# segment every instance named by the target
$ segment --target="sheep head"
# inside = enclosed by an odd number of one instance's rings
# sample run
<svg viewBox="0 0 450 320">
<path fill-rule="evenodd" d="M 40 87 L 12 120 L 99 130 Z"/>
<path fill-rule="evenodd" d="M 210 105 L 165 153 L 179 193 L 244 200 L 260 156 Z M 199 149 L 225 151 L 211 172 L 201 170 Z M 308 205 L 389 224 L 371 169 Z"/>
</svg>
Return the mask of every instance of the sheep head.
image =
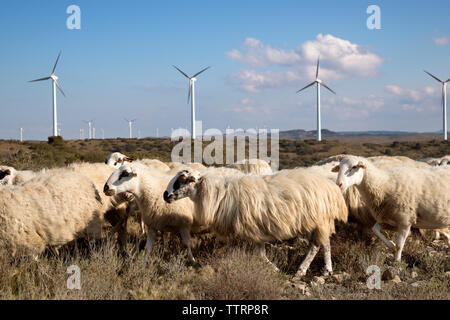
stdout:
<svg viewBox="0 0 450 320">
<path fill-rule="evenodd" d="M 339 172 L 337 178 L 336 183 L 340 188 L 342 192 L 345 192 L 350 186 L 355 185 L 359 185 L 363 180 L 364 176 L 364 172 L 366 168 L 366 161 L 362 158 L 353 156 L 349 156 L 342 159 L 339 165 L 332 169 L 333 172 Z"/>
<path fill-rule="evenodd" d="M 137 169 L 132 163 L 126 163 L 118 169 L 114 171 L 108 179 L 104 187 L 104 193 L 109 196 L 126 192 L 130 192 L 132 193 L 137 189 L 138 183 L 136 177 L 138 176 Z"/>
<path fill-rule="evenodd" d="M 13 183 L 14 178 L 16 174 L 16 170 L 14 168 L 6 166 L 0 166 L 0 185 L 12 185 Z"/>
<path fill-rule="evenodd" d="M 128 157 L 123 154 L 118 152 L 114 152 L 107 156 L 105 163 L 106 164 L 117 169 L 118 168 L 123 164 L 124 164 L 127 162 L 132 162 L 133 160 L 132 158 Z"/>
<path fill-rule="evenodd" d="M 187 197 L 193 197 L 195 194 L 196 186 L 200 180 L 200 173 L 196 170 L 190 168 L 178 172 L 171 180 L 168 185 L 163 195 L 164 200 L 169 203 Z"/>
</svg>

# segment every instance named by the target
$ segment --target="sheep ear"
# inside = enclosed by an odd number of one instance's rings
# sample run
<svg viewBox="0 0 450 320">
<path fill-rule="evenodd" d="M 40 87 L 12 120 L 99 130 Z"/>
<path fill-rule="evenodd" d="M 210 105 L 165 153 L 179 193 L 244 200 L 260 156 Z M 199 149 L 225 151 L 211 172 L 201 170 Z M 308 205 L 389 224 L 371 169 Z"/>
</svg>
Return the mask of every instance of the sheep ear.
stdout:
<svg viewBox="0 0 450 320">
<path fill-rule="evenodd" d="M 125 157 L 123 160 L 125 163 L 125 161 L 130 162 L 134 161 L 133 160 L 133 159 L 129 157 Z"/>
<path fill-rule="evenodd" d="M 357 166 L 357 168 L 367 169 L 366 168 L 366 166 L 360 161 Z"/>
<path fill-rule="evenodd" d="M 3 172 L 7 175 L 10 175 L 11 174 L 11 170 L 9 169 L 7 169 Z"/>
<path fill-rule="evenodd" d="M 340 168 L 340 166 L 338 165 L 334 167 L 333 167 L 331 171 L 334 172 L 339 172 Z"/>
</svg>

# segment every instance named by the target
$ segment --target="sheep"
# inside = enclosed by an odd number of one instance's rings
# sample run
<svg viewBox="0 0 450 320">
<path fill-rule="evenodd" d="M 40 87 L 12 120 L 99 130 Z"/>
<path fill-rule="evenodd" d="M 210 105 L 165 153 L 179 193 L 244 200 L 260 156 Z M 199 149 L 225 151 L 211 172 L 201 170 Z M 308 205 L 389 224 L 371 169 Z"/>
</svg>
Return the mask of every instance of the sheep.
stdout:
<svg viewBox="0 0 450 320">
<path fill-rule="evenodd" d="M 109 223 L 110 222 L 113 227 L 111 233 L 118 232 L 118 241 L 122 255 L 125 254 L 125 248 L 127 241 L 127 220 L 129 216 L 134 209 L 132 202 L 133 200 L 131 196 L 126 194 L 114 197 L 106 197 L 102 192 L 101 196 L 102 200 L 105 204 L 105 216 Z M 80 162 L 78 163 L 73 163 L 63 169 L 87 176 L 92 180 L 98 190 L 102 190 L 105 182 L 116 169 L 102 163 L 92 163 Z"/>
<path fill-rule="evenodd" d="M 148 159 L 134 160 L 131 158 L 123 154 L 118 152 L 114 152 L 107 156 L 107 157 L 104 163 L 116 169 L 118 168 L 123 164 L 127 162 L 137 161 L 145 165 L 154 167 L 163 171 L 167 171 L 171 168 L 166 164 L 157 159 Z"/>
<path fill-rule="evenodd" d="M 189 167 L 198 170 L 203 170 L 207 168 L 207 167 L 200 163 L 189 163 L 185 164 L 178 162 L 167 162 L 169 163 L 165 163 L 169 166 L 170 170 L 175 169 L 182 167 Z"/>
<path fill-rule="evenodd" d="M 13 256 L 20 252 L 36 256 L 42 253 L 46 247 L 63 245 L 80 237 L 86 237 L 99 238 L 102 233 L 104 205 L 97 189 L 92 181 L 86 176 L 70 172 L 59 171 L 51 174 L 45 173 L 38 175 L 34 178 L 20 185 L 0 187 L 0 246 L 7 248 Z"/>
<path fill-rule="evenodd" d="M 246 159 L 244 160 L 234 164 L 230 164 L 225 167 L 232 168 L 234 168 L 239 170 L 245 173 L 266 174 L 272 174 L 273 172 L 270 166 L 266 161 L 259 159 Z"/>
<path fill-rule="evenodd" d="M 33 178 L 37 175 L 37 173 L 30 170 L 26 170 L 20 171 L 15 169 L 15 168 L 7 166 L 0 166 L 0 185 L 16 185 L 24 182 Z"/>
<path fill-rule="evenodd" d="M 188 197 L 195 203 L 195 219 L 199 224 L 209 226 L 213 232 L 217 234 L 219 238 L 229 240 L 236 238 L 256 243 L 260 255 L 267 261 L 264 242 L 276 240 L 285 240 L 305 234 L 310 234 L 310 248 L 296 275 L 298 279 L 305 274 L 318 251 L 320 245 L 324 247 L 325 267 L 325 273 L 331 273 L 332 269 L 330 245 L 330 236 L 335 230 L 334 219 L 347 222 L 347 209 L 339 188 L 331 181 L 320 176 L 309 173 L 303 169 L 282 170 L 273 175 L 246 175 L 219 177 L 212 174 L 204 174 L 192 169 L 188 169 L 179 172 L 169 183 L 163 197 L 166 202 L 181 201 Z"/>
<path fill-rule="evenodd" d="M 395 260 L 400 261 L 403 248 L 411 227 L 426 229 L 441 229 L 450 227 L 450 196 L 447 191 L 450 186 L 450 171 L 442 168 L 411 168 L 397 167 L 386 170 L 378 169 L 370 160 L 360 157 L 350 156 L 341 160 L 338 177 L 336 183 L 344 193 L 351 186 L 356 186 L 367 206 L 371 208 L 370 212 L 376 221 L 372 229 L 379 238 L 395 251 Z M 398 237 L 395 244 L 388 240 L 380 231 L 382 223 L 397 228 Z"/>
<path fill-rule="evenodd" d="M 443 157 L 440 162 L 439 165 L 440 166 L 450 166 L 450 156 L 445 156 L 447 157 Z"/>
<path fill-rule="evenodd" d="M 106 195 L 111 196 L 123 193 L 130 193 L 134 196 L 142 216 L 142 218 L 147 227 L 147 239 L 144 260 L 146 262 L 156 238 L 156 231 L 174 231 L 179 232 L 182 242 L 187 248 L 188 254 L 188 258 L 191 263 L 196 263 L 190 244 L 190 232 L 199 232 L 205 230 L 202 226 L 197 224 L 194 220 L 193 209 L 193 203 L 188 199 L 172 204 L 165 203 L 162 197 L 165 187 L 172 177 L 172 176 L 155 169 L 152 170 L 140 163 L 130 162 L 132 163 L 126 163 L 112 173 L 105 183 L 103 191 Z"/>
</svg>

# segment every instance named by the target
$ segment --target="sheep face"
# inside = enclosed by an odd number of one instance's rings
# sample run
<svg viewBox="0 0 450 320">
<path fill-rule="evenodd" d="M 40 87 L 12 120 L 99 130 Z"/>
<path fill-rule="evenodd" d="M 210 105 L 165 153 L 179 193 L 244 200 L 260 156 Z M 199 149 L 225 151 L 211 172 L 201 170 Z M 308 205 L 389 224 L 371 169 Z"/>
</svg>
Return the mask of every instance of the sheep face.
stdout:
<svg viewBox="0 0 450 320">
<path fill-rule="evenodd" d="M 106 182 L 103 190 L 106 195 L 111 196 L 125 192 L 129 192 L 134 193 L 132 192 L 138 188 L 137 173 L 134 167 L 130 164 L 125 164 L 118 169 L 113 172 Z"/>
<path fill-rule="evenodd" d="M 442 159 L 439 165 L 440 166 L 446 166 L 450 164 L 450 160 L 449 158 L 446 158 Z"/>
<path fill-rule="evenodd" d="M 196 190 L 196 186 L 200 179 L 200 173 L 193 169 L 186 169 L 177 173 L 174 178 L 172 178 L 167 187 L 163 195 L 164 200 L 169 203 L 178 200 L 182 199 L 186 197 L 194 197 Z"/>
<path fill-rule="evenodd" d="M 356 157 L 346 157 L 341 160 L 340 165 L 332 169 L 333 172 L 339 171 L 336 183 L 340 188 L 342 192 L 345 192 L 350 186 L 354 185 L 358 185 L 362 182 L 364 175 L 364 170 L 367 168 L 361 159 Z"/>
<path fill-rule="evenodd" d="M 124 164 L 127 162 L 131 162 L 134 160 L 133 159 L 126 156 L 125 155 L 118 152 L 114 152 L 107 156 L 105 163 L 106 164 L 117 169 L 123 164 Z"/>
<path fill-rule="evenodd" d="M 0 166 L 0 185 L 12 185 L 13 183 L 14 177 L 16 172 L 14 168 L 5 166 Z"/>
</svg>

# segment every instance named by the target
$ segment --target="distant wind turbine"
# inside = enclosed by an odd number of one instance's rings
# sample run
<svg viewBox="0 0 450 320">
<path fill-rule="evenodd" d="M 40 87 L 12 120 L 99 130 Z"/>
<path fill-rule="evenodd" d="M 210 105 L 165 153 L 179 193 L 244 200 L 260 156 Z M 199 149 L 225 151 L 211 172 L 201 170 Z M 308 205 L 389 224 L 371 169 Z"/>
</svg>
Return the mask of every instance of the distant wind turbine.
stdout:
<svg viewBox="0 0 450 320">
<path fill-rule="evenodd" d="M 127 123 L 128 121 L 129 131 L 129 138 L 132 139 L 132 124 L 138 119 L 129 120 L 125 118 L 124 119 Z"/>
<path fill-rule="evenodd" d="M 56 86 L 65 97 L 65 94 L 60 86 L 57 82 L 58 78 L 55 74 L 55 70 L 58 62 L 61 55 L 61 52 L 59 52 L 58 56 L 55 63 L 50 76 L 33 80 L 32 80 L 28 82 L 34 82 L 47 80 L 51 79 L 52 81 L 53 104 L 53 136 L 58 136 L 58 131 L 57 114 L 56 93 Z"/>
<path fill-rule="evenodd" d="M 334 94 L 336 94 L 333 90 L 328 87 L 323 81 L 318 78 L 320 65 L 320 56 L 317 61 L 316 74 L 316 78 L 314 81 L 303 88 L 297 91 L 297 93 L 298 93 L 307 88 L 314 85 L 315 83 L 317 86 L 317 141 L 321 141 L 321 114 L 320 93 L 320 86 L 324 87 Z"/>
<path fill-rule="evenodd" d="M 92 129 L 93 121 L 95 120 L 84 120 L 82 121 L 88 124 L 88 135 L 89 139 L 92 139 Z"/>
<path fill-rule="evenodd" d="M 174 65 L 172 66 L 176 69 L 189 80 L 188 99 L 188 103 L 191 102 L 191 135 L 192 139 L 196 139 L 195 120 L 195 85 L 196 77 L 202 73 L 203 72 L 210 68 L 210 67 L 205 68 L 202 70 L 198 72 L 191 77 L 190 77 L 184 72 Z"/>
<path fill-rule="evenodd" d="M 440 80 L 440 79 L 428 72 L 424 70 L 424 72 L 442 84 L 442 97 L 443 117 L 443 139 L 446 140 L 447 140 L 447 116 L 446 97 L 446 90 L 447 84 L 450 80 L 450 79 L 448 79 L 445 81 Z"/>
</svg>

